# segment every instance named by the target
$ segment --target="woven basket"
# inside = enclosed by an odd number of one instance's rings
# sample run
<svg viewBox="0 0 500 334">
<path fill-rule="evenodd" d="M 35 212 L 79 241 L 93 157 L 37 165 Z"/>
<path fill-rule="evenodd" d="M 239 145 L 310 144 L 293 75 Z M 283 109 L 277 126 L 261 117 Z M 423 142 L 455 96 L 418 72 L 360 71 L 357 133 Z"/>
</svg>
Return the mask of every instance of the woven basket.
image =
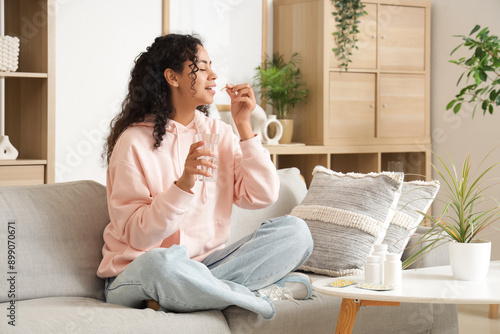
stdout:
<svg viewBox="0 0 500 334">
<path fill-rule="evenodd" d="M 19 53 L 20 47 L 19 38 L 15 37 L 7 36 L 0 36 L 0 71 L 7 72 L 13 72 L 17 70 L 18 66 Z"/>
</svg>

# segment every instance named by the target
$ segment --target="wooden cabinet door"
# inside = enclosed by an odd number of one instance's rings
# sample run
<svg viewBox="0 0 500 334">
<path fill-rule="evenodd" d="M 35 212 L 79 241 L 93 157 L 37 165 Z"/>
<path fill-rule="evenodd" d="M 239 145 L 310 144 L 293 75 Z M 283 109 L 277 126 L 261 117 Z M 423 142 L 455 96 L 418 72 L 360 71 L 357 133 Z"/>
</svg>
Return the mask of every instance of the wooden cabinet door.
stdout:
<svg viewBox="0 0 500 334">
<path fill-rule="evenodd" d="M 407 70 L 421 71 L 425 70 L 425 29 L 426 25 L 425 8 L 421 7 L 415 7 L 384 5 L 380 5 L 378 16 L 379 38 L 379 54 L 380 68 L 383 70 Z"/>
<path fill-rule="evenodd" d="M 377 4 L 366 4 L 365 10 L 369 15 L 364 15 L 360 18 L 360 22 L 358 26 L 359 32 L 357 36 L 358 40 L 357 45 L 359 49 L 352 50 L 351 63 L 350 62 L 348 68 L 359 69 L 375 69 L 377 65 L 376 63 L 377 31 Z M 327 50 L 330 68 L 338 68 L 342 62 L 338 60 L 336 54 L 331 50 L 337 46 L 333 33 L 337 31 L 335 17 L 330 13 L 336 10 L 332 3 L 330 3 L 329 17 L 327 21 Z"/>
<path fill-rule="evenodd" d="M 374 73 L 330 72 L 329 95 L 329 129 L 328 131 L 330 139 L 347 138 L 374 138 L 375 134 L 375 96 L 376 78 Z"/>
<path fill-rule="evenodd" d="M 397 74 L 381 74 L 380 81 L 380 100 L 378 114 L 378 137 L 400 138 L 403 137 L 421 137 L 425 136 L 425 75 Z"/>
</svg>

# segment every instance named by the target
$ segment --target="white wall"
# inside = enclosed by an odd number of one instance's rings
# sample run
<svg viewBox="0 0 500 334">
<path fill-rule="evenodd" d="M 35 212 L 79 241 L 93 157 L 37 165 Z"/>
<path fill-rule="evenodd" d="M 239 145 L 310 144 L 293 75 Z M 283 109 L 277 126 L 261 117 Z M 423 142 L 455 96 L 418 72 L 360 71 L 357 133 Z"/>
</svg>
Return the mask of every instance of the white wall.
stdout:
<svg viewBox="0 0 500 334">
<path fill-rule="evenodd" d="M 96 0 L 74 1 L 59 0 L 56 18 L 56 177 L 57 182 L 85 179 L 91 179 L 105 184 L 105 167 L 101 159 L 104 140 L 109 131 L 109 122 L 119 112 L 121 103 L 125 97 L 129 74 L 136 56 L 152 43 L 153 39 L 161 33 L 161 21 L 162 15 L 161 0 L 133 1 L 114 0 L 100 1 Z M 202 0 L 171 0 L 171 18 L 170 31 L 180 33 L 199 33 L 213 61 L 213 67 L 219 76 L 217 83 L 220 89 L 227 83 L 252 82 L 255 67 L 260 65 L 262 50 L 261 46 L 262 26 L 262 0 L 226 0 L 208 1 Z M 217 104 L 231 103 L 227 95 L 218 89 L 215 100 Z"/>
<path fill-rule="evenodd" d="M 138 1 L 106 0 L 66 1 L 60 0 L 56 14 L 56 182 L 84 179 L 92 179 L 105 184 L 105 170 L 101 157 L 105 137 L 109 130 L 109 121 L 120 111 L 120 105 L 125 96 L 130 73 L 135 57 L 153 42 L 154 38 L 161 34 L 161 0 L 144 0 Z"/>
<path fill-rule="evenodd" d="M 105 170 L 101 165 L 100 155 L 109 120 L 119 111 L 119 105 L 123 98 L 133 60 L 161 31 L 161 0 L 135 1 L 108 0 L 104 1 L 88 0 L 84 1 L 65 1 L 59 7 L 57 14 L 57 49 L 56 138 L 57 182 L 81 179 L 92 179 L 105 183 Z M 460 68 L 448 62 L 450 52 L 460 41 L 452 35 L 468 34 L 475 25 L 489 26 L 494 34 L 500 34 L 500 22 L 498 18 L 500 4 L 499 0 L 484 0 L 473 3 L 466 0 L 432 0 L 432 65 L 431 99 L 433 150 L 442 157 L 449 153 L 454 160 L 461 162 L 468 153 L 472 153 L 472 158 L 475 164 L 488 152 L 500 143 L 500 109 L 496 109 L 496 114 L 483 117 L 480 113 L 472 120 L 469 112 L 453 115 L 445 110 L 446 105 L 458 91 L 456 82 L 461 72 Z M 226 13 L 233 15 L 244 13 L 242 0 L 216 0 L 217 5 L 226 5 Z M 255 59 L 251 58 L 238 72 L 228 72 L 241 77 L 225 79 L 246 81 L 252 78 Z M 232 47 L 219 41 L 213 47 L 214 69 L 221 65 L 217 57 L 233 52 Z M 268 52 L 272 54 L 272 0 L 268 0 Z M 238 20 L 223 28 L 237 32 L 252 29 L 256 32 L 256 25 L 240 24 Z M 500 259 L 500 232 L 488 236 L 493 242 L 493 259 Z M 216 21 L 217 17 L 196 16 L 199 22 L 191 22 L 193 27 L 200 22 Z M 489 161 L 500 161 L 500 147 Z M 177 21 L 172 28 L 182 30 L 181 24 L 190 23 Z M 434 212 L 440 212 L 442 205 L 438 202 L 434 207 Z M 500 189 L 492 194 L 500 201 Z M 438 198 L 444 199 L 443 191 Z M 500 177 L 500 168 L 495 176 Z M 213 48 L 209 43 L 206 48 Z"/>
<path fill-rule="evenodd" d="M 201 37 L 204 45 L 213 63 L 212 67 L 218 76 L 216 94 L 214 100 L 214 104 L 230 104 L 230 99 L 227 93 L 219 91 L 227 84 L 251 83 L 255 72 L 254 69 L 261 64 L 262 46 L 262 0 L 218 0 L 214 1 L 198 0 L 170 0 L 170 33 L 196 33 Z"/>
<path fill-rule="evenodd" d="M 500 0 L 485 0 L 473 2 L 466 0 L 432 0 L 432 41 L 431 56 L 432 60 L 431 97 L 433 151 L 444 158 L 449 153 L 456 163 L 461 164 L 466 155 L 470 153 L 475 167 L 487 153 L 500 144 L 500 108 L 496 108 L 494 115 L 482 116 L 482 110 L 477 111 L 473 120 L 471 116 L 472 108 L 468 106 L 455 116 L 452 111 L 446 111 L 446 106 L 459 91 L 456 84 L 462 70 L 459 66 L 449 63 L 451 51 L 460 44 L 460 39 L 452 35 L 467 35 L 477 23 L 483 27 L 488 26 L 493 34 L 500 35 L 500 22 L 497 17 L 500 12 Z M 500 259 L 500 233 L 496 232 L 484 237 L 493 241 L 493 248 L 492 255 L 493 259 Z M 500 162 L 500 147 L 498 146 L 488 163 Z M 500 202 L 500 186 L 490 193 Z M 441 212 L 443 205 L 438 202 L 434 205 L 434 213 Z M 491 176 L 500 179 L 500 167 Z M 445 199 L 443 190 L 438 198 Z M 490 227 L 489 232 L 494 232 Z M 500 221 L 496 226 L 500 227 Z"/>
</svg>

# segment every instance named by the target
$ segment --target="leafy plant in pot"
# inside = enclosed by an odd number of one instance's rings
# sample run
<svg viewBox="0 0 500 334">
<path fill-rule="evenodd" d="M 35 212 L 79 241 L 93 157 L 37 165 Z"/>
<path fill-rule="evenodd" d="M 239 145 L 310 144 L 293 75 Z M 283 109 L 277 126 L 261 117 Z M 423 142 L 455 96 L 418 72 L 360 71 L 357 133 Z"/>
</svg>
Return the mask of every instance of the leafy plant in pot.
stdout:
<svg viewBox="0 0 500 334">
<path fill-rule="evenodd" d="M 461 83 L 462 79 L 466 76 L 466 84 L 455 97 L 447 106 L 447 110 L 452 109 L 455 114 L 461 110 L 463 103 L 474 104 L 473 117 L 479 105 L 483 111 L 483 115 L 487 113 L 493 114 L 494 110 L 494 106 L 500 106 L 500 40 L 498 36 L 490 34 L 489 28 L 482 29 L 478 24 L 471 31 L 469 36 L 460 35 L 454 36 L 462 38 L 463 42 L 456 47 L 451 53 L 451 55 L 464 47 L 473 52 L 469 57 L 462 57 L 457 60 L 450 60 L 450 62 L 455 64 L 464 68 L 464 71 L 458 79 L 457 86 Z M 472 35 L 477 32 L 475 36 Z"/>
<path fill-rule="evenodd" d="M 285 61 L 283 55 L 275 53 L 272 58 L 266 57 L 266 61 L 263 65 L 256 68 L 257 73 L 254 77 L 254 84 L 260 88 L 260 93 L 262 98 L 273 107 L 275 113 L 282 124 L 283 128 L 283 135 L 279 144 L 291 143 L 293 128 L 293 120 L 289 119 L 289 109 L 299 103 L 304 102 L 308 94 L 308 91 L 300 80 L 300 70 L 298 66 L 300 59 L 298 53 L 293 53 L 289 61 Z"/>
<path fill-rule="evenodd" d="M 420 212 L 433 223 L 433 227 L 421 237 L 417 245 L 421 247 L 412 251 L 410 256 L 403 262 L 403 268 L 407 267 L 418 260 L 424 254 L 443 244 L 448 244 L 452 271 L 455 278 L 462 280 L 481 280 L 487 275 L 491 253 L 491 242 L 479 238 L 480 233 L 497 221 L 500 217 L 500 206 L 494 199 L 484 194 L 485 189 L 498 185 L 494 180 L 485 178 L 500 163 L 496 163 L 479 170 L 493 150 L 484 157 L 477 170 L 473 171 L 469 154 L 462 164 L 462 169 L 459 173 L 451 157 L 449 166 L 442 158 L 436 155 L 444 170 L 440 171 L 434 164 L 433 167 L 445 185 L 447 200 L 440 216 L 436 217 Z"/>
</svg>

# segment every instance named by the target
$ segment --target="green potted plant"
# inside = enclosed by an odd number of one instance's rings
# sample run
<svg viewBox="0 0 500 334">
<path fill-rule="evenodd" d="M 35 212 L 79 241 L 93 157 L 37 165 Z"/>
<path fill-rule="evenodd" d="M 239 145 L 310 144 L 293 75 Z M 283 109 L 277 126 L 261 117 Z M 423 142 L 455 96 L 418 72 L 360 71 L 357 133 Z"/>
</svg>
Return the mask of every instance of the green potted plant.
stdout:
<svg viewBox="0 0 500 334">
<path fill-rule="evenodd" d="M 479 237 L 486 227 L 490 226 L 500 218 L 500 207 L 497 201 L 485 195 L 483 191 L 498 184 L 485 177 L 500 163 L 496 163 L 479 170 L 492 151 L 481 161 L 476 171 L 472 171 L 470 155 L 463 162 L 461 172 L 457 172 L 457 168 L 451 158 L 449 166 L 438 155 L 437 157 L 443 168 L 441 172 L 434 164 L 433 167 L 444 183 L 447 197 L 443 211 L 437 218 L 425 213 L 419 212 L 433 223 L 433 227 L 421 237 L 418 244 L 422 247 L 411 254 L 403 264 L 404 269 L 415 262 L 424 254 L 443 244 L 447 243 L 450 251 L 450 262 L 455 278 L 465 280 L 479 280 L 487 275 L 491 252 L 491 242 L 482 240 Z"/>
<path fill-rule="evenodd" d="M 287 63 L 282 55 L 275 53 L 272 58 L 266 57 L 266 61 L 263 65 L 256 68 L 257 73 L 254 77 L 254 84 L 260 88 L 261 97 L 274 108 L 275 113 L 282 124 L 283 128 L 283 135 L 280 141 L 280 144 L 290 143 L 293 130 L 293 120 L 289 119 L 289 114 L 290 108 L 295 106 L 298 103 L 304 102 L 308 92 L 304 85 L 300 80 L 300 71 L 298 67 L 300 60 L 298 53 L 292 53 L 290 60 Z"/>
<path fill-rule="evenodd" d="M 500 106 L 500 64 L 500 41 L 499 37 L 495 35 L 491 35 L 488 27 L 483 29 L 477 24 L 472 30 L 468 36 L 460 35 L 454 37 L 461 37 L 463 41 L 451 52 L 451 56 L 458 50 L 464 47 L 473 53 L 466 57 L 462 57 L 457 60 L 451 60 L 450 62 L 463 67 L 464 71 L 458 79 L 457 87 L 465 76 L 466 78 L 466 84 L 455 97 L 447 106 L 447 110 L 452 109 L 455 114 L 461 110 L 463 103 L 474 104 L 473 115 L 479 105 L 483 111 L 483 115 L 487 113 L 493 114 L 494 110 L 494 106 Z"/>
<path fill-rule="evenodd" d="M 331 13 L 335 18 L 337 31 L 333 33 L 337 46 L 338 47 L 332 49 L 341 63 L 340 67 L 343 67 L 347 72 L 349 63 L 352 62 L 350 58 L 354 49 L 358 49 L 356 43 L 358 42 L 357 35 L 359 33 L 358 26 L 360 17 L 368 13 L 364 10 L 365 6 L 360 0 L 332 0 L 333 4 L 337 11 Z"/>
</svg>

